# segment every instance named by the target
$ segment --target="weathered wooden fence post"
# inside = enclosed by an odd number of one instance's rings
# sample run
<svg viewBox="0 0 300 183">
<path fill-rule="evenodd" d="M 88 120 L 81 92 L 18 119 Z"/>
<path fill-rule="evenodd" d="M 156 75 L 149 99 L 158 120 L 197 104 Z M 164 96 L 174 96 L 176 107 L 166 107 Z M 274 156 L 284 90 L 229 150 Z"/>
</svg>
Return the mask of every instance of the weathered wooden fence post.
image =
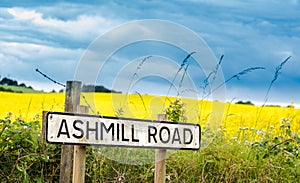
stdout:
<svg viewBox="0 0 300 183">
<path fill-rule="evenodd" d="M 66 86 L 65 106 L 65 112 L 69 112 L 73 113 L 77 112 L 77 106 L 79 106 L 80 102 L 81 85 L 81 81 L 67 81 Z M 72 163 L 73 153 L 73 146 L 71 145 L 62 145 L 61 154 L 60 173 L 60 183 L 70 183 L 71 181 L 71 175 L 72 167 L 73 161 Z"/>
<path fill-rule="evenodd" d="M 157 183 L 165 183 L 166 177 L 166 160 L 167 150 L 165 149 L 156 149 L 155 152 L 155 177 L 154 182 Z M 167 119 L 167 115 L 165 114 L 158 114 L 157 116 L 157 120 L 162 121 L 166 121 Z"/>
<path fill-rule="evenodd" d="M 86 146 L 80 145 L 75 145 L 74 148 L 74 152 L 73 169 L 73 183 L 84 183 L 85 181 L 85 172 L 86 154 Z M 82 114 L 88 114 L 88 110 L 89 110 L 88 106 L 77 106 L 79 107 L 78 112 Z"/>
</svg>

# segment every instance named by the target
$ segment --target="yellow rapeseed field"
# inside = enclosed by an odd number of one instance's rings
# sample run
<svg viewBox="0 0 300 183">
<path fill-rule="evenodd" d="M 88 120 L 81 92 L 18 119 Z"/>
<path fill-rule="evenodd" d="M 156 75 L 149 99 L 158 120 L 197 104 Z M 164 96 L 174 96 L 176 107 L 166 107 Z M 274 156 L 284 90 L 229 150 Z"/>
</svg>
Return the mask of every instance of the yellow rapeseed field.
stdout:
<svg viewBox="0 0 300 183">
<path fill-rule="evenodd" d="M 187 118 L 187 122 L 201 124 L 202 128 L 205 126 L 216 127 L 225 131 L 227 135 L 233 136 L 244 130 L 253 130 L 257 133 L 268 130 L 279 131 L 280 125 L 290 123 L 293 131 L 299 134 L 300 130 L 300 110 L 293 107 L 286 108 L 280 107 L 265 107 L 227 103 L 204 101 L 200 101 L 189 99 L 181 99 L 184 105 L 182 109 L 186 110 L 184 114 Z M 156 115 L 164 112 L 165 106 L 168 106 L 170 102 L 175 100 L 175 98 L 159 96 L 144 95 L 134 94 L 130 95 L 102 93 L 81 93 L 81 105 L 88 105 L 90 108 L 90 114 L 94 114 L 108 116 L 114 116 L 118 115 L 124 117 L 147 119 L 156 119 Z M 65 93 L 37 93 L 33 94 L 27 93 L 14 93 L 0 92 L 0 119 L 3 119 L 9 115 L 14 119 L 21 119 L 25 121 L 36 120 L 41 121 L 42 111 L 53 111 L 64 112 L 64 107 Z"/>
</svg>

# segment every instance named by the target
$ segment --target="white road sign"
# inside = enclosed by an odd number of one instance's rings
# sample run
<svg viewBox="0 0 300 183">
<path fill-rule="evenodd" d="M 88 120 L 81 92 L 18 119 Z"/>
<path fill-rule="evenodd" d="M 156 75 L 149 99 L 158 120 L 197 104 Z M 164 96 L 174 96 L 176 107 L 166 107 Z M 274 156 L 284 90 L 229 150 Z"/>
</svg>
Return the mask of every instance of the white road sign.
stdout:
<svg viewBox="0 0 300 183">
<path fill-rule="evenodd" d="M 201 130 L 200 125 L 195 124 L 167 122 L 146 120 L 123 118 L 107 117 L 81 114 L 49 112 L 46 118 L 46 139 L 48 143 L 74 144 L 81 145 L 94 145 L 134 147 L 149 148 L 183 149 L 199 150 L 200 146 L 200 138 Z"/>
</svg>

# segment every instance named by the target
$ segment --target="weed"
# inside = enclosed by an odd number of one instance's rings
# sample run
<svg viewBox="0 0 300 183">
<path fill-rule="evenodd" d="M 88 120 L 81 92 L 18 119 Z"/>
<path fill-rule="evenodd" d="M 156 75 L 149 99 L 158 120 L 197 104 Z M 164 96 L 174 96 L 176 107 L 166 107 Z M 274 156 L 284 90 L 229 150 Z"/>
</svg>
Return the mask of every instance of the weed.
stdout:
<svg viewBox="0 0 300 183">
<path fill-rule="evenodd" d="M 58 181 L 57 179 L 58 173 L 57 169 L 59 162 L 60 154 L 60 150 L 56 146 L 47 144 L 41 137 L 41 134 L 37 131 L 40 131 L 40 121 L 26 122 L 21 120 L 17 120 L 13 122 L 8 118 L 4 120 L 0 120 L 0 127 L 1 131 L 0 138 L 0 179 L 5 182 L 17 182 L 21 181 L 26 182 L 32 182 L 38 180 L 42 182 L 50 181 Z"/>
<path fill-rule="evenodd" d="M 269 85 L 265 96 L 264 102 L 258 113 L 257 118 L 255 124 L 256 127 L 257 123 L 258 122 L 262 111 L 268 100 L 268 97 L 271 89 L 274 83 L 278 78 L 279 74 L 280 76 L 280 71 L 281 71 L 283 67 L 291 57 L 290 55 L 289 57 L 288 57 L 276 67 L 275 71 L 274 76 Z"/>
<path fill-rule="evenodd" d="M 180 99 L 176 99 L 175 101 L 171 102 L 169 106 L 166 110 L 165 113 L 167 116 L 169 121 L 177 122 L 182 121 L 180 122 L 185 122 L 187 118 L 186 117 L 184 114 L 185 112 L 183 108 L 184 104 Z"/>
</svg>

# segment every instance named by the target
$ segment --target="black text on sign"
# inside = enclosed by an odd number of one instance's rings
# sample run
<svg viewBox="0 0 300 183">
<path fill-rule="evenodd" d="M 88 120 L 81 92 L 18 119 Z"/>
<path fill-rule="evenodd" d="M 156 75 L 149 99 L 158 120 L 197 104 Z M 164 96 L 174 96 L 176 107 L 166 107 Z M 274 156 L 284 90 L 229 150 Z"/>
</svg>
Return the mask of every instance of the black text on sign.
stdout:
<svg viewBox="0 0 300 183">
<path fill-rule="evenodd" d="M 195 124 L 183 123 L 176 123 L 133 119 L 96 116 L 54 112 L 47 114 L 46 129 L 46 138 L 47 142 L 52 143 L 74 144 L 91 145 L 122 146 L 133 147 L 156 148 L 185 149 L 194 149 L 196 150 L 200 148 L 200 126 Z"/>
</svg>

